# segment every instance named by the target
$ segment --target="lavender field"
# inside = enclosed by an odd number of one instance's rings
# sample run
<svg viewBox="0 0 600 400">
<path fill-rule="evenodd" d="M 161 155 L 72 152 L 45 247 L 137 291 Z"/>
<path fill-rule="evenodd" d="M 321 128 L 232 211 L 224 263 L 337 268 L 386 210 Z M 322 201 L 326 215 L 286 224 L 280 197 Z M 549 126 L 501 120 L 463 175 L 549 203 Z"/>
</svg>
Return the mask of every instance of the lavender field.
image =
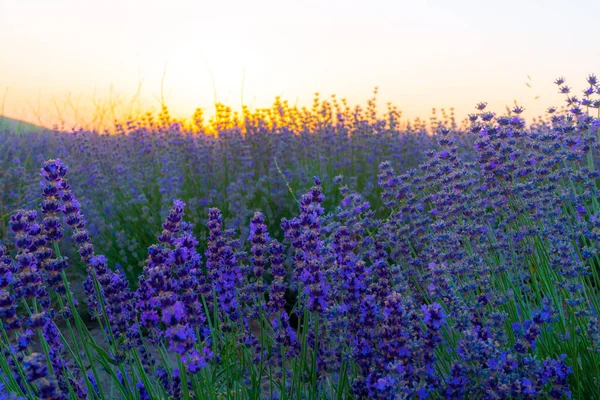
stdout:
<svg viewBox="0 0 600 400">
<path fill-rule="evenodd" d="M 478 103 L 462 123 L 450 115 L 420 123 L 402 124 L 399 111 L 390 105 L 383 115 L 372 98 L 365 107 L 350 107 L 337 99 L 316 100 L 312 109 L 297 109 L 278 99 L 271 109 L 233 114 L 225 106 L 208 122 L 198 113 L 190 127 L 172 120 L 165 108 L 160 116 L 118 126 L 113 134 L 82 130 L 0 130 L 0 399 L 535 399 L 600 399 L 600 169 L 600 86 L 595 76 L 589 75 L 583 95 L 574 94 L 561 77 L 555 83 L 567 102 L 531 123 L 519 105 L 503 113 Z"/>
</svg>

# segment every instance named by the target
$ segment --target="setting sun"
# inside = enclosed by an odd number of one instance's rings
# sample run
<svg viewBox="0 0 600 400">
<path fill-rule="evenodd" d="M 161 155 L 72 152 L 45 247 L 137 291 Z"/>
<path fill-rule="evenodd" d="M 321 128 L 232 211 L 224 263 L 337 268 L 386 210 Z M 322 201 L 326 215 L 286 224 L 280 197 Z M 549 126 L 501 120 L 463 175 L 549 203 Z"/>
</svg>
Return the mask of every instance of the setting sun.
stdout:
<svg viewBox="0 0 600 400">
<path fill-rule="evenodd" d="M 600 3 L 581 1 L 563 5 L 556 1 L 504 2 L 500 5 L 470 1 L 377 1 L 373 2 L 321 1 L 286 2 L 278 1 L 172 1 L 125 1 L 83 2 L 71 0 L 49 1 L 36 0 L 24 1 L 0 0 L 0 64 L 0 97 L 5 116 L 49 126 L 58 123 L 86 125 L 103 112 L 107 122 L 135 117 L 149 109 L 158 110 L 163 99 L 174 117 L 189 118 L 197 107 L 213 114 L 215 100 L 240 111 L 242 103 L 254 109 L 270 106 L 277 95 L 299 106 L 310 105 L 315 90 L 326 97 L 333 93 L 353 104 L 363 103 L 377 85 L 381 104 L 391 101 L 401 109 L 405 118 L 428 117 L 432 107 L 454 109 L 462 120 L 477 101 L 486 101 L 499 112 L 515 101 L 525 106 L 527 119 L 541 114 L 547 104 L 560 101 L 552 82 L 557 75 L 584 76 L 600 65 L 600 53 L 594 50 L 594 24 L 580 17 L 600 13 Z"/>
</svg>

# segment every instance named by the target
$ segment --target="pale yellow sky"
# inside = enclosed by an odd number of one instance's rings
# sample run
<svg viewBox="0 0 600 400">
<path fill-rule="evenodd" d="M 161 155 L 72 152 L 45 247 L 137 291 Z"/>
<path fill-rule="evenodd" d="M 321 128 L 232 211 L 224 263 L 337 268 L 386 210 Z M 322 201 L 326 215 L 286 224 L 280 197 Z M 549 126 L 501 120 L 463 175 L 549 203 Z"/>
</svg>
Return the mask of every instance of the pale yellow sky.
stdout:
<svg viewBox="0 0 600 400">
<path fill-rule="evenodd" d="M 588 1 L 445 1 L 441 0 L 385 1 L 322 0 L 290 1 L 277 0 L 241 1 L 0 0 L 0 104 L 7 116 L 50 125 L 64 120 L 67 124 L 90 121 L 98 103 L 106 105 L 110 99 L 122 99 L 120 117 L 141 84 L 142 107 L 158 107 L 165 68 L 164 92 L 167 105 L 176 117 L 189 117 L 198 106 L 211 112 L 213 105 L 213 79 L 218 100 L 239 110 L 242 100 L 242 78 L 244 103 L 254 108 L 269 106 L 278 94 L 293 104 L 311 105 L 314 92 L 348 98 L 350 104 L 364 103 L 378 85 L 380 105 L 390 100 L 402 110 L 405 117 L 429 117 L 431 108 L 454 107 L 459 120 L 473 110 L 474 103 L 486 100 L 497 113 L 515 100 L 527 107 L 526 117 L 538 116 L 547 106 L 562 102 L 552 81 L 563 74 L 579 93 L 589 72 L 600 75 L 600 53 L 593 16 L 600 15 L 600 2 Z M 530 74 L 532 89 L 524 86 Z"/>
</svg>

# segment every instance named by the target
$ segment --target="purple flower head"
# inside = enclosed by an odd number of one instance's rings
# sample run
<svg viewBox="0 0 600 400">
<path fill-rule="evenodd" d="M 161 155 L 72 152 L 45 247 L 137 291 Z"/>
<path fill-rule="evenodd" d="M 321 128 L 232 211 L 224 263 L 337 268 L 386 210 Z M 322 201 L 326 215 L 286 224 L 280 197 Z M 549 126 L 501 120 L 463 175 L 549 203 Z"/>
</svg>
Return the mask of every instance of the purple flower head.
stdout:
<svg viewBox="0 0 600 400">
<path fill-rule="evenodd" d="M 31 224 L 37 216 L 37 213 L 19 209 L 10 217 L 9 225 L 10 229 L 15 233 L 27 233 L 29 230 Z M 30 215 L 35 216 L 31 222 L 30 218 L 31 220 Z"/>
<path fill-rule="evenodd" d="M 163 233 L 159 236 L 159 240 L 161 243 L 172 244 L 175 235 L 180 231 L 180 227 L 183 219 L 185 204 L 182 200 L 175 200 L 171 209 L 163 225 Z"/>
<path fill-rule="evenodd" d="M 375 382 L 373 386 L 375 390 L 382 392 L 387 391 L 393 387 L 394 383 L 394 379 L 389 376 L 385 376 L 387 377 L 382 377 L 377 379 Z"/>
<path fill-rule="evenodd" d="M 598 83 L 598 79 L 594 74 L 590 74 L 587 78 L 587 83 L 591 86 L 596 86 Z"/>
<path fill-rule="evenodd" d="M 26 351 L 31 341 L 32 337 L 34 333 L 31 329 L 27 329 L 19 335 L 17 342 L 18 347 L 19 351 Z"/>
<path fill-rule="evenodd" d="M 563 94 L 567 94 L 570 93 L 571 89 L 569 86 L 563 86 L 559 87 L 559 92 Z"/>
<path fill-rule="evenodd" d="M 62 163 L 60 159 L 53 159 L 46 161 L 40 171 L 42 176 L 46 181 L 51 182 L 57 182 L 61 180 L 67 173 L 68 167 Z"/>
<path fill-rule="evenodd" d="M 487 122 L 491 121 L 495 116 L 496 114 L 493 112 L 485 112 L 481 114 L 480 117 L 483 120 L 481 121 Z"/>
<path fill-rule="evenodd" d="M 318 184 L 312 187 L 311 191 L 303 195 L 300 200 L 300 213 L 298 220 L 300 227 L 300 241 L 297 245 L 297 258 L 303 260 L 303 264 L 296 272 L 296 277 L 301 281 L 304 286 L 304 292 L 308 295 L 307 304 L 310 311 L 322 313 L 327 308 L 328 302 L 329 285 L 326 281 L 322 270 L 323 266 L 322 253 L 323 242 L 321 236 L 321 223 L 320 218 L 324 211 L 321 205 L 324 200 L 324 196 L 321 188 Z M 317 178 L 314 183 L 320 182 Z"/>
<path fill-rule="evenodd" d="M 33 382 L 46 377 L 48 374 L 48 367 L 44 355 L 40 353 L 32 353 L 25 357 L 23 363 L 28 382 Z"/>
<path fill-rule="evenodd" d="M 196 340 L 196 335 L 193 329 L 188 326 L 182 325 L 178 325 L 171 327 L 166 330 L 166 337 L 168 341 L 169 345 L 169 350 L 174 351 L 182 355 L 187 353 L 193 346 Z"/>
<path fill-rule="evenodd" d="M 446 384 L 445 393 L 447 399 L 455 399 L 464 398 L 467 391 L 469 379 L 466 369 L 456 362 L 451 369 L 450 374 L 446 380 Z"/>
<path fill-rule="evenodd" d="M 534 310 L 532 313 L 532 321 L 537 325 L 541 325 L 552 322 L 553 318 L 553 310 L 551 306 L 550 298 L 543 298 L 543 304 L 542 308 L 538 310 Z"/>
<path fill-rule="evenodd" d="M 252 291 L 251 297 L 256 301 L 262 296 L 266 289 L 266 286 L 263 282 L 263 276 L 266 272 L 267 259 L 266 254 L 268 243 L 270 240 L 264 220 L 264 216 L 260 212 L 256 212 L 251 220 L 249 238 L 252 244 L 251 249 L 251 262 L 253 269 L 254 281 L 249 289 Z"/>
<path fill-rule="evenodd" d="M 26 326 L 31 329 L 35 330 L 39 330 L 43 328 L 46 324 L 48 321 L 48 316 L 46 312 L 38 312 L 40 313 L 35 313 L 29 316 L 29 317 L 26 322 Z"/>
<path fill-rule="evenodd" d="M 193 349 L 183 356 L 182 360 L 190 373 L 195 374 L 199 372 L 208 365 L 209 361 L 213 359 L 214 355 L 212 351 L 209 347 L 205 347 L 200 351 Z"/>
<path fill-rule="evenodd" d="M 273 279 L 269 293 L 269 299 L 265 307 L 272 315 L 277 313 L 283 311 L 286 301 L 284 297 L 285 296 L 286 286 L 284 282 L 286 274 L 286 271 L 284 263 L 284 246 L 276 240 L 272 240 L 269 250 L 271 261 L 271 271 L 273 275 Z"/>
<path fill-rule="evenodd" d="M 177 325 L 185 318 L 186 314 L 186 309 L 184 305 L 181 301 L 176 301 L 173 305 L 166 308 L 162 310 L 162 316 L 161 320 L 165 325 L 169 326 L 173 326 Z"/>
<path fill-rule="evenodd" d="M 583 100 L 582 101 L 582 105 L 589 105 L 590 103 L 589 97 L 595 93 L 595 87 L 591 86 L 583 90 L 583 95 L 587 98 Z M 583 103 L 586 101 L 587 101 L 587 103 Z"/>
<path fill-rule="evenodd" d="M 522 113 L 525 109 L 523 107 L 516 105 L 518 106 L 513 107 L 512 112 L 518 115 Z"/>
<path fill-rule="evenodd" d="M 271 322 L 275 333 L 275 341 L 279 347 L 279 351 L 277 353 L 279 362 L 283 362 L 279 357 L 283 350 L 288 358 L 292 358 L 300 352 L 300 344 L 297 337 L 296 332 L 289 324 L 289 316 L 286 311 L 282 311 L 280 315 L 273 318 Z"/>
<path fill-rule="evenodd" d="M 434 303 L 430 305 L 422 305 L 421 309 L 424 315 L 423 317 L 423 321 L 429 330 L 437 331 L 441 328 L 444 323 L 446 317 L 446 313 L 441 305 L 437 303 Z"/>
<path fill-rule="evenodd" d="M 136 387 L 139 395 L 139 399 L 142 400 L 151 400 L 151 397 L 144 385 L 141 381 L 136 384 Z"/>
<path fill-rule="evenodd" d="M 219 209 L 209 209 L 209 217 L 207 225 L 209 229 L 208 247 L 205 254 L 207 260 L 206 264 L 208 279 L 214 286 L 221 309 L 231 321 L 236 321 L 240 318 L 240 313 L 237 295 L 243 276 L 238 265 L 237 255 L 231 247 L 240 245 L 237 241 L 232 240 L 227 231 L 222 232 L 222 217 Z M 209 301 L 213 301 L 211 294 L 212 290 L 206 292 L 209 297 Z"/>
<path fill-rule="evenodd" d="M 21 320 L 17 314 L 17 299 L 15 295 L 10 293 L 6 290 L 2 289 L 0 292 L 0 313 L 1 321 L 4 327 L 8 331 L 14 331 L 18 330 L 21 326 Z"/>
</svg>

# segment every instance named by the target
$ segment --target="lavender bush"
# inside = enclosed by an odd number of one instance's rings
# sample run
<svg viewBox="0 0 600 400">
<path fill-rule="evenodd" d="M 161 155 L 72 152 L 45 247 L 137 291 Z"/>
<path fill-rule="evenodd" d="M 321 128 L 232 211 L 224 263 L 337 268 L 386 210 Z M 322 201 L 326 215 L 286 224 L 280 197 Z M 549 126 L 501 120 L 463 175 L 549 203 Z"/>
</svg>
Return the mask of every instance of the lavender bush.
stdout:
<svg viewBox="0 0 600 400">
<path fill-rule="evenodd" d="M 196 114 L 194 126 L 186 128 L 172 120 L 165 109 L 159 120 L 147 119 L 118 126 L 112 135 L 78 129 L 67 134 L 60 131 L 30 132 L 3 132 L 0 144 L 0 218 L 0 238 L 6 238 L 9 229 L 6 215 L 19 208 L 36 205 L 40 200 L 37 170 L 46 159 L 59 158 L 71 167 L 70 178 L 89 221 L 88 228 L 94 243 L 112 264 L 119 263 L 134 286 L 143 267 L 147 248 L 155 242 L 154 232 L 161 229 L 161 216 L 167 214 L 173 199 L 179 198 L 187 203 L 186 216 L 199 240 L 199 252 L 204 253 L 209 232 L 205 225 L 210 207 L 219 208 L 228 227 L 240 231 L 245 239 L 248 233 L 248 222 L 257 209 L 264 213 L 269 231 L 280 240 L 284 238 L 278 228 L 281 217 L 291 218 L 297 212 L 286 182 L 290 184 L 296 198 L 311 186 L 312 177 L 318 174 L 325 182 L 326 206 L 333 209 L 340 199 L 339 191 L 329 183 L 334 176 L 342 174 L 349 178 L 348 185 L 368 198 L 375 206 L 379 206 L 379 192 L 374 180 L 380 162 L 388 160 L 403 168 L 414 168 L 425 159 L 424 150 L 436 147 L 436 140 L 426 132 L 423 122 L 401 127 L 398 121 L 400 114 L 392 108 L 383 118 L 374 113 L 374 100 L 365 108 L 351 108 L 335 99 L 318 103 L 310 110 L 301 110 L 279 101 L 270 110 L 245 111 L 243 118 L 228 114 L 224 108 L 214 120 L 204 123 L 200 114 Z M 5 240 L 5 245 L 11 248 L 11 240 Z M 450 127 L 453 121 L 442 121 Z"/>
<path fill-rule="evenodd" d="M 215 136 L 174 125 L 163 112 L 162 121 L 128 126 L 113 137 L 92 132 L 3 133 L 0 207 L 5 215 L 0 250 L 0 398 L 89 399 L 268 398 L 272 399 L 521 398 L 594 398 L 600 391 L 599 246 L 600 218 L 597 161 L 600 120 L 591 114 L 600 107 L 598 80 L 591 74 L 582 99 L 574 97 L 561 77 L 555 82 L 568 101 L 566 109 L 549 108 L 547 117 L 526 126 L 520 106 L 498 117 L 481 102 L 461 127 L 451 119 L 432 122 L 433 133 L 421 126 L 400 127 L 395 108 L 379 118 L 372 100 L 366 110 L 350 109 L 343 103 L 316 102 L 312 110 L 297 110 L 277 101 L 272 110 L 231 116 L 224 107 L 210 125 Z M 41 163 L 41 188 L 30 169 Z M 208 129 L 198 116 L 196 130 Z M 90 333 L 96 325 L 103 334 L 99 337 Z"/>
</svg>

